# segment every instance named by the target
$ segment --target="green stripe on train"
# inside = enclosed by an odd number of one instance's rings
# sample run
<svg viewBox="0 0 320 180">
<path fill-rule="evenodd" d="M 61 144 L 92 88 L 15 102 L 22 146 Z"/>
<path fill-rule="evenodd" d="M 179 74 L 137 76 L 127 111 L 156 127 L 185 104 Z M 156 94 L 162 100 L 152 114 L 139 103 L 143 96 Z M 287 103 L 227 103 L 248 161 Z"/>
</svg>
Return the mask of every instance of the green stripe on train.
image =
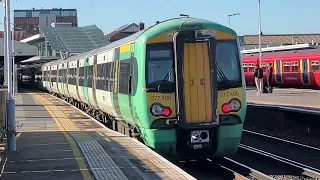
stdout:
<svg viewBox="0 0 320 180">
<path fill-rule="evenodd" d="M 86 102 L 89 104 L 89 100 L 88 87 L 88 70 L 89 62 L 89 58 L 86 58 L 84 62 L 84 78 L 83 91 Z"/>
</svg>

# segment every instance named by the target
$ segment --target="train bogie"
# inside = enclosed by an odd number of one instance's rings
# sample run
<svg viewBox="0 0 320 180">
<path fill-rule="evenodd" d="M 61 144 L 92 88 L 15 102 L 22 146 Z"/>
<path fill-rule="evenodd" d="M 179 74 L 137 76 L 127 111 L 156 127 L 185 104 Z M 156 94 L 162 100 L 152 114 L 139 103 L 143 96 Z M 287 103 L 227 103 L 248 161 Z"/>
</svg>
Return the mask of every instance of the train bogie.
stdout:
<svg viewBox="0 0 320 180">
<path fill-rule="evenodd" d="M 246 102 L 243 72 L 236 33 L 227 27 L 207 21 L 190 18 L 180 18 L 167 21 L 101 48 L 66 59 L 44 64 L 42 68 L 42 79 L 44 88 L 68 99 L 79 102 L 84 106 L 104 117 L 103 122 L 107 123 L 110 128 L 133 136 L 138 135 L 147 145 L 163 155 L 176 159 L 191 159 L 229 156 L 235 154 L 240 141 L 246 109 Z"/>
</svg>

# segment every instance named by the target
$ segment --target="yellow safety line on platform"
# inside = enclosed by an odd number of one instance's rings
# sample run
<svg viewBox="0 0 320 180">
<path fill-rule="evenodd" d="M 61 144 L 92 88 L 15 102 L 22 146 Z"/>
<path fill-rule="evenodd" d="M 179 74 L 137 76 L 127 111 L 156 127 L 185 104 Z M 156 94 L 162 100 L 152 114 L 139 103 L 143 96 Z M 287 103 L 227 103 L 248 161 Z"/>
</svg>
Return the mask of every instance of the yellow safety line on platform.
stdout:
<svg viewBox="0 0 320 180">
<path fill-rule="evenodd" d="M 48 101 L 51 105 L 52 103 L 39 95 L 34 93 L 27 93 L 30 95 L 35 99 L 39 101 L 40 103 L 44 105 L 45 108 L 50 115 L 53 119 L 57 125 L 59 129 L 63 134 L 67 140 L 68 140 L 73 152 L 75 158 L 77 162 L 82 175 L 84 179 L 85 180 L 92 180 L 92 178 L 84 161 L 76 142 L 75 141 L 71 136 L 66 129 L 61 123 L 59 119 L 52 111 L 47 105 L 44 101 Z M 69 128 L 71 123 L 70 122 L 71 120 L 67 118 L 63 118 L 64 120 L 69 121 Z M 77 128 L 75 130 L 73 126 L 72 129 L 71 127 L 72 131 L 76 130 Z M 58 110 L 62 111 L 60 109 L 56 109 L 54 110 Z"/>
<path fill-rule="evenodd" d="M 248 100 L 248 103 L 252 103 L 264 105 L 268 105 L 281 106 L 289 106 L 299 108 L 304 107 L 309 108 L 313 108 L 320 109 L 320 106 L 318 105 L 313 105 L 297 104 L 291 104 L 279 102 L 271 101 L 266 101 L 252 100 Z"/>
</svg>

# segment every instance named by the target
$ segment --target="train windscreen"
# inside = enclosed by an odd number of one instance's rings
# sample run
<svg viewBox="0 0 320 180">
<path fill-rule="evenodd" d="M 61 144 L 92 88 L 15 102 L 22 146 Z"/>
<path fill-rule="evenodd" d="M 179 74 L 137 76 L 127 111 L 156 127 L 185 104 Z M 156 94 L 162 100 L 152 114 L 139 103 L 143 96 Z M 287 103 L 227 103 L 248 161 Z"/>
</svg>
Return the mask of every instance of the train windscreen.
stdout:
<svg viewBox="0 0 320 180">
<path fill-rule="evenodd" d="M 164 43 L 162 44 L 151 44 L 147 46 L 147 69 L 146 73 L 147 88 L 150 89 L 157 89 L 157 87 L 161 84 L 162 88 L 167 89 L 165 90 L 170 91 L 174 92 L 175 88 L 174 84 L 175 80 L 174 74 L 173 71 L 173 64 L 174 60 L 173 53 L 173 47 L 172 43 Z"/>
<path fill-rule="evenodd" d="M 232 87 L 240 87 L 241 85 L 241 78 L 240 63 L 238 51 L 236 41 L 232 40 L 227 40 L 229 41 L 217 41 L 216 54 L 216 60 L 218 65 L 220 69 L 228 80 L 230 81 Z M 222 84 L 223 80 L 221 76 L 217 76 L 218 81 L 219 85 Z"/>
</svg>

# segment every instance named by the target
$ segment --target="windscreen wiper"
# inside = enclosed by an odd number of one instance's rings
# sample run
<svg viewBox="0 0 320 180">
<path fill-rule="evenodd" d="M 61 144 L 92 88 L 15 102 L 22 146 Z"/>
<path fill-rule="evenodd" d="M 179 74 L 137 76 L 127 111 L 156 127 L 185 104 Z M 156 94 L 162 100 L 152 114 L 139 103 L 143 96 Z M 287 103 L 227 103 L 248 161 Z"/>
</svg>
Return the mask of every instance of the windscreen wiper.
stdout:
<svg viewBox="0 0 320 180">
<path fill-rule="evenodd" d="M 160 90 L 160 88 L 162 84 L 166 81 L 171 74 L 173 70 L 173 64 L 170 69 L 162 81 L 158 86 L 157 88 L 159 92 Z"/>
<path fill-rule="evenodd" d="M 226 77 L 224 73 L 221 69 L 217 63 L 216 61 L 217 70 L 218 74 L 222 81 L 226 84 L 228 88 L 231 88 L 231 84 L 230 80 Z"/>
</svg>

